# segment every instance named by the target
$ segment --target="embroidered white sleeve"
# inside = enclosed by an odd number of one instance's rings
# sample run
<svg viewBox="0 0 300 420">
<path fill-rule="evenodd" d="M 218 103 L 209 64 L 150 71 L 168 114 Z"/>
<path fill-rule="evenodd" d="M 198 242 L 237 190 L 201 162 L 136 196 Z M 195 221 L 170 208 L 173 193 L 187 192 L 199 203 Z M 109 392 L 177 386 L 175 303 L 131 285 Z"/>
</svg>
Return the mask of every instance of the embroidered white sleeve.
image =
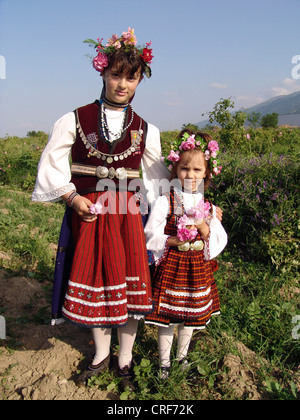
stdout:
<svg viewBox="0 0 300 420">
<path fill-rule="evenodd" d="M 159 187 L 161 180 L 168 180 L 170 176 L 170 173 L 165 165 L 161 159 L 161 149 L 160 134 L 158 128 L 151 124 L 148 124 L 148 131 L 146 139 L 146 147 L 143 155 L 141 164 L 144 184 L 147 191 L 147 199 L 150 206 L 158 198 L 161 193 Z"/>
<path fill-rule="evenodd" d="M 226 247 L 228 239 L 227 234 L 223 227 L 221 223 L 216 216 L 216 209 L 213 205 L 213 215 L 210 221 L 210 232 L 209 237 L 207 241 L 205 241 L 204 256 L 205 260 L 209 260 L 213 259 L 219 255 L 223 250 Z"/>
<path fill-rule="evenodd" d="M 55 123 L 50 135 L 46 146 L 40 159 L 35 187 L 32 196 L 32 201 L 59 201 L 61 196 L 68 192 L 76 189 L 74 184 L 70 182 L 71 179 L 70 164 L 71 149 L 76 139 L 76 129 L 75 116 L 73 112 L 66 114 Z"/>
</svg>

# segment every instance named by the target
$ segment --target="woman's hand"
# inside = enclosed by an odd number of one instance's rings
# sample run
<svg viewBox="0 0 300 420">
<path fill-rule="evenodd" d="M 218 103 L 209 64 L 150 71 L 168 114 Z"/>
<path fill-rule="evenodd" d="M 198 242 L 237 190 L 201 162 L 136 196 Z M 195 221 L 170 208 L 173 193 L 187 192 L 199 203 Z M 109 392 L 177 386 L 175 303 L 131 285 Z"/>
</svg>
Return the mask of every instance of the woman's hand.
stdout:
<svg viewBox="0 0 300 420">
<path fill-rule="evenodd" d="M 90 200 L 83 196 L 78 195 L 74 198 L 72 207 L 76 212 L 82 219 L 84 221 L 90 223 L 88 222 L 93 222 L 97 219 L 97 215 L 93 214 L 90 213 L 90 208 L 93 203 Z"/>
</svg>

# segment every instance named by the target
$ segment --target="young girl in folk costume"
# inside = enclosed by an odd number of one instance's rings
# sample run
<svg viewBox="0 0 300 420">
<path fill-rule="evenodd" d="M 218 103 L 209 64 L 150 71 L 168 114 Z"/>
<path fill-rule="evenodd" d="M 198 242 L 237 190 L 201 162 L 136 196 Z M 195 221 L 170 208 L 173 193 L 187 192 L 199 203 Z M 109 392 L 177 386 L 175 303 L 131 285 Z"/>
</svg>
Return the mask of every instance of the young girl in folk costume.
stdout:
<svg viewBox="0 0 300 420">
<path fill-rule="evenodd" d="M 166 379 L 169 375 L 170 363 L 170 355 L 174 333 L 174 326 L 178 324 L 178 336 L 177 359 L 180 363 L 187 363 L 186 357 L 194 329 L 203 329 L 210 321 L 212 315 L 219 314 L 220 307 L 218 293 L 213 274 L 217 268 L 217 264 L 213 259 L 223 250 L 227 243 L 227 235 L 216 215 L 216 208 L 204 199 L 204 190 L 208 188 L 211 177 L 219 173 L 221 169 L 218 158 L 219 149 L 218 144 L 209 134 L 191 132 L 186 130 L 180 134 L 178 139 L 173 145 L 166 162 L 171 170 L 171 178 L 174 187 L 169 194 L 164 194 L 157 199 L 145 228 L 147 248 L 152 251 L 155 259 L 156 267 L 154 274 L 153 285 L 154 312 L 146 317 L 146 322 L 158 325 L 159 360 L 162 378 Z"/>
<path fill-rule="evenodd" d="M 32 201 L 57 201 L 62 198 L 72 209 L 72 237 L 74 244 L 74 252 L 69 279 L 62 309 L 63 318 L 79 326 L 91 328 L 95 345 L 95 357 L 76 382 L 80 385 L 86 383 L 87 379 L 108 369 L 110 358 L 111 328 L 117 328 L 120 347 L 118 360 L 120 376 L 127 377 L 132 369 L 132 350 L 136 335 L 139 318 L 152 311 L 152 298 L 147 253 L 141 215 L 136 205 L 132 212 L 128 208 L 137 189 L 140 164 L 143 172 L 144 184 L 148 192 L 147 197 L 150 203 L 154 199 L 155 181 L 167 176 L 168 171 L 161 161 L 160 135 L 158 129 L 145 121 L 135 113 L 130 103 L 137 87 L 145 75 L 149 78 L 151 74 L 150 64 L 153 57 L 149 42 L 145 48 L 135 46 L 137 42 L 133 29 L 129 28 L 120 38 L 115 33 L 105 46 L 99 38 L 97 42 L 90 40 L 85 41 L 95 46 L 97 54 L 93 61 L 94 68 L 101 74 L 104 83 L 101 99 L 65 115 L 56 122 L 39 164 L 37 179 Z M 71 169 L 69 163 L 70 156 L 72 160 Z"/>
</svg>

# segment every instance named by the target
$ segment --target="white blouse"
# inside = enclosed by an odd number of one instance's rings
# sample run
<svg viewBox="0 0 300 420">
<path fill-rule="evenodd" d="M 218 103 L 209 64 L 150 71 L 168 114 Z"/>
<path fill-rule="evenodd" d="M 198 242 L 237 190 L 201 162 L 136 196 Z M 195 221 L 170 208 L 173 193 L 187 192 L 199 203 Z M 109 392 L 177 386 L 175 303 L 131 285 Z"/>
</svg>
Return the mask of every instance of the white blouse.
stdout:
<svg viewBox="0 0 300 420">
<path fill-rule="evenodd" d="M 169 214 L 170 208 L 168 199 L 165 195 L 161 195 L 156 201 L 150 213 L 149 218 L 145 227 L 146 245 L 148 250 L 152 251 L 157 265 L 162 261 L 168 250 L 167 243 L 169 236 L 164 233 L 164 230 L 167 223 L 167 217 Z M 221 223 L 216 216 L 216 209 L 213 205 L 213 214 L 209 224 L 210 232 L 209 237 L 204 246 L 204 257 L 207 261 L 214 258 L 222 252 L 227 243 L 227 235 Z M 204 196 L 200 193 L 194 194 L 183 192 L 179 192 L 182 196 L 183 204 L 186 211 L 195 206 Z"/>
<path fill-rule="evenodd" d="M 76 138 L 76 122 L 74 112 L 70 112 L 61 117 L 54 125 L 52 129 L 46 146 L 39 161 L 37 177 L 35 187 L 32 196 L 32 201 L 49 201 L 53 202 L 61 200 L 61 196 L 76 189 L 74 184 L 70 182 L 71 178 L 70 162 L 71 156 L 71 150 Z M 148 130 L 146 140 L 146 146 L 141 163 L 144 184 L 147 191 L 147 199 L 150 204 L 157 198 L 155 184 L 161 179 L 169 179 L 169 172 L 165 165 L 161 162 L 161 147 L 159 130 L 153 124 L 148 124 Z M 106 110 L 106 116 L 108 127 L 112 133 L 118 133 L 121 127 L 123 120 L 123 111 Z M 110 140 L 115 140 L 114 136 L 110 134 Z"/>
</svg>

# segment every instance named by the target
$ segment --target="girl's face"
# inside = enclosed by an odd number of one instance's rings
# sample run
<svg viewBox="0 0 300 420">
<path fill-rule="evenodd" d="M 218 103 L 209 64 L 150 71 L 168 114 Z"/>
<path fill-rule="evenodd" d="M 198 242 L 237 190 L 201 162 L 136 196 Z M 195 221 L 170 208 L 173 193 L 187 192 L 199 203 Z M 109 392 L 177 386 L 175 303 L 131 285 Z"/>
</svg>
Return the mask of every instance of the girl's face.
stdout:
<svg viewBox="0 0 300 420">
<path fill-rule="evenodd" d="M 185 152 L 182 156 L 177 168 L 177 176 L 185 190 L 192 191 L 197 191 L 202 181 L 206 175 L 206 166 L 207 164 L 203 152 L 198 151 L 196 152 Z"/>
<path fill-rule="evenodd" d="M 137 87 L 141 80 L 140 70 L 138 71 L 132 76 L 128 74 L 118 73 L 116 69 L 113 68 L 106 71 L 103 76 L 106 86 L 106 97 L 109 101 L 117 103 L 124 104 L 128 103 L 134 94 Z"/>
</svg>

